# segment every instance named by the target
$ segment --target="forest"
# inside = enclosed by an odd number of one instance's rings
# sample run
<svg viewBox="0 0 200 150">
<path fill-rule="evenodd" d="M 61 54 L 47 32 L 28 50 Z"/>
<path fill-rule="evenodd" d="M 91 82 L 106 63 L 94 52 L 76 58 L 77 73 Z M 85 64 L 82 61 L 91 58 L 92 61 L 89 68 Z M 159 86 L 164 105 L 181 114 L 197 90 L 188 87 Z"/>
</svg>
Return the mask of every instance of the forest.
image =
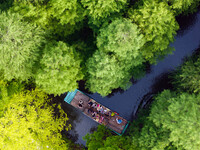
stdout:
<svg viewBox="0 0 200 150">
<path fill-rule="evenodd" d="M 200 108 L 200 57 L 199 53 L 189 58 L 170 76 L 174 88 L 164 90 L 153 97 L 153 102 L 144 110 L 140 110 L 137 118 L 131 124 L 125 135 L 121 136 L 116 136 L 103 126 L 99 126 L 93 134 L 88 134 L 83 138 L 87 141 L 85 147 L 74 143 L 65 136 L 64 132 L 71 129 L 68 116 L 61 107 L 59 103 L 54 101 L 54 97 L 59 96 L 64 93 L 79 88 L 79 82 L 84 81 L 86 89 L 93 93 L 99 93 L 103 98 L 116 89 L 127 90 L 132 84 L 130 79 L 139 79 L 145 76 L 147 66 L 156 64 L 166 56 L 176 50 L 169 44 L 173 42 L 179 28 L 176 17 L 196 12 L 199 5 L 200 0 L 109 0 L 105 1 L 99 0 L 0 0 L 0 123 L 0 149 L 8 150 L 13 149 L 61 149 L 118 150 L 146 150 L 150 149 L 157 150 L 171 150 L 175 149 L 186 150 L 198 150 L 200 146 Z"/>
</svg>

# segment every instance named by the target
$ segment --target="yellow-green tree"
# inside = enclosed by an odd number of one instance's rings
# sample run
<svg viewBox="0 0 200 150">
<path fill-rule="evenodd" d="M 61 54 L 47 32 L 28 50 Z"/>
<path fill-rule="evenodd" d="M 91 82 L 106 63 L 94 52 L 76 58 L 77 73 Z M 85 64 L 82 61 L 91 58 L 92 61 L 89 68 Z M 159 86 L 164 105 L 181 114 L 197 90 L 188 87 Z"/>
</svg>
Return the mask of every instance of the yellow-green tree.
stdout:
<svg viewBox="0 0 200 150">
<path fill-rule="evenodd" d="M 13 150 L 26 149 L 31 149 L 29 150 L 38 149 L 62 149 L 67 150 L 67 145 L 62 138 L 61 132 L 63 129 L 68 130 L 71 126 L 66 126 L 66 122 L 68 119 L 66 115 L 62 109 L 59 109 L 59 117 L 55 115 L 53 107 L 48 104 L 50 100 L 45 93 L 41 92 L 38 89 L 33 91 L 28 91 L 21 93 L 13 95 L 13 97 L 9 99 L 9 102 L 4 105 L 4 109 L 3 115 L 0 119 L 0 149 L 8 150 L 13 149 Z M 60 106 L 57 107 L 60 108 Z"/>
</svg>

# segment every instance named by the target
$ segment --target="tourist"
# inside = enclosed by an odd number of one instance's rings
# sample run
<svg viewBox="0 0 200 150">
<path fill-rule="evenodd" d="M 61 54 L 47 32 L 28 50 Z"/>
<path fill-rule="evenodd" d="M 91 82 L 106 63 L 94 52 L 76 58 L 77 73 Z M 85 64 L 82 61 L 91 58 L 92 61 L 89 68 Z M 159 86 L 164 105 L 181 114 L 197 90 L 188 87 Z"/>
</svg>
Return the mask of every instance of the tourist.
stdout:
<svg viewBox="0 0 200 150">
<path fill-rule="evenodd" d="M 122 123 L 122 120 L 117 118 L 116 119 L 117 123 L 120 124 Z"/>
<path fill-rule="evenodd" d="M 79 104 L 78 107 L 81 108 L 82 108 L 82 104 Z"/>
</svg>

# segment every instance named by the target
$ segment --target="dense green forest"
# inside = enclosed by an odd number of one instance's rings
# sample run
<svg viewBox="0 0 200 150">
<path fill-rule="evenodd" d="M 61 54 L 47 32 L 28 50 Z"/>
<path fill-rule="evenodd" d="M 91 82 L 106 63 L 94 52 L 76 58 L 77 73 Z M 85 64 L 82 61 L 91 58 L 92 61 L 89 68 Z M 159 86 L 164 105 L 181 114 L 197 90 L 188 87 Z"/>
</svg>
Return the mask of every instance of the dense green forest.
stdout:
<svg viewBox="0 0 200 150">
<path fill-rule="evenodd" d="M 183 15 L 194 12 L 199 4 L 200 0 L 104 0 L 0 0 L 0 123 L 0 149 L 60 149 L 81 148 L 66 138 L 60 132 L 70 130 L 71 126 L 68 122 L 67 114 L 62 110 L 60 105 L 52 102 L 49 94 L 57 95 L 74 90 L 79 87 L 79 81 L 85 81 L 86 88 L 93 93 L 97 92 L 103 96 L 110 94 L 112 90 L 117 88 L 128 89 L 131 84 L 130 80 L 133 76 L 134 80 L 140 78 L 145 74 L 146 65 L 155 64 L 165 56 L 175 50 L 168 45 L 173 41 L 179 26 L 176 20 L 176 16 Z M 141 116 L 131 126 L 127 135 L 121 137 L 112 135 L 108 130 L 100 126 L 97 131 L 90 135 L 86 135 L 88 149 L 109 149 L 197 149 L 200 147 L 199 126 L 199 115 L 200 81 L 200 58 L 190 58 L 173 76 L 173 83 L 176 88 L 174 91 L 166 90 L 156 96 L 154 101 L 147 112 L 141 112 Z"/>
</svg>

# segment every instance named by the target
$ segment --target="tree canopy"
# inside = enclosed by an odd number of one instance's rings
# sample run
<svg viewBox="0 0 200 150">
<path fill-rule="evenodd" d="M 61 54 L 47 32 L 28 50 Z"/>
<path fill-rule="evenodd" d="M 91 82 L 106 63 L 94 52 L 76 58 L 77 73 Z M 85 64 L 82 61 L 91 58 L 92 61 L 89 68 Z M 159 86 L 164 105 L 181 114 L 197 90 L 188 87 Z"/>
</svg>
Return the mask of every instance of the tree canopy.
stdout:
<svg viewBox="0 0 200 150">
<path fill-rule="evenodd" d="M 200 0 L 163 0 L 166 1 L 170 4 L 170 7 L 174 10 L 176 15 L 180 15 L 181 13 L 185 14 L 192 13 L 195 11 L 196 11 L 196 10 L 199 5 Z"/>
<path fill-rule="evenodd" d="M 32 25 L 25 22 L 23 22 L 22 18 L 23 17 L 18 14 L 7 12 L 2 12 L 0 15 L 0 24 L 1 28 L 0 33 L 0 70 L 3 71 L 4 77 L 5 79 L 10 80 L 14 79 L 26 80 L 32 76 L 32 69 L 35 62 L 36 61 L 39 54 L 39 49 L 41 45 L 44 41 L 44 32 L 40 29 Z"/>
<path fill-rule="evenodd" d="M 119 14 L 120 12 L 121 11 L 126 8 L 127 4 L 127 0 L 117 0 L 119 1 L 111 0 L 107 1 L 97 0 L 81 0 L 81 2 L 83 6 L 86 10 L 86 13 L 89 19 L 89 24 L 91 24 L 97 26 L 99 28 L 102 23 L 107 21 L 111 19 L 114 14 Z"/>
<path fill-rule="evenodd" d="M 175 86 L 177 86 L 180 90 L 184 90 L 193 93 L 200 93 L 200 58 L 196 59 L 198 60 L 193 60 L 191 59 L 183 64 L 174 75 L 174 77 L 172 78 L 176 79 L 173 81 Z"/>
<path fill-rule="evenodd" d="M 60 41 L 61 42 L 49 42 L 45 47 L 43 51 L 43 55 L 41 60 L 40 61 L 40 68 L 37 73 L 36 76 L 36 85 L 42 89 L 46 92 L 52 94 L 59 94 L 59 95 L 65 92 L 74 90 L 79 87 L 77 81 L 83 79 L 83 75 L 81 71 L 80 65 L 81 61 L 75 54 L 75 51 L 73 47 L 66 44 Z"/>
<path fill-rule="evenodd" d="M 138 25 L 142 32 L 146 40 L 145 46 L 141 49 L 142 54 L 144 58 L 152 63 L 156 61 L 159 57 L 167 54 L 171 52 L 172 49 L 168 47 L 170 43 L 174 41 L 174 37 L 179 27 L 177 21 L 176 23 L 175 17 L 169 6 L 164 2 L 159 2 L 152 0 L 145 0 L 137 4 L 134 8 L 129 9 L 128 16 L 135 23 Z"/>
<path fill-rule="evenodd" d="M 106 27 L 101 29 L 99 34 L 97 38 L 97 45 L 98 49 L 94 55 L 87 61 L 87 65 L 88 77 L 87 84 L 91 92 L 97 92 L 104 96 L 111 93 L 112 89 L 121 88 L 126 89 L 130 83 L 129 82 L 130 78 L 134 73 L 134 68 L 142 64 L 143 60 L 140 54 L 140 49 L 144 44 L 145 41 L 142 36 L 139 32 L 139 30 L 136 25 L 131 23 L 129 20 L 124 19 L 120 19 L 114 21 Z M 136 72 L 138 71 L 136 68 Z"/>
<path fill-rule="evenodd" d="M 48 99 L 46 94 L 37 90 L 32 91 L 28 91 L 13 95 L 11 99 L 9 99 L 9 103 L 5 104 L 4 115 L 0 119 L 0 134 L 1 132 L 0 141 L 0 148 L 3 149 L 39 149 L 67 149 L 67 145 L 62 138 L 61 132 L 63 129 L 68 130 L 71 126 L 65 126 L 65 124 L 68 119 L 66 115 L 63 110 L 59 109 L 59 117 L 54 115 L 53 110 L 53 106 L 48 105 L 50 99 Z"/>
<path fill-rule="evenodd" d="M 11 9 L 14 12 L 20 13 L 25 19 L 26 20 L 41 27 L 46 30 L 51 32 L 53 34 L 57 34 L 60 36 L 66 36 L 73 33 L 76 30 L 80 28 L 84 18 L 84 10 L 81 4 L 76 0 L 70 1 L 72 0 L 44 0 L 40 1 L 36 0 L 30 1 L 19 0 L 15 0 L 14 5 Z"/>
<path fill-rule="evenodd" d="M 169 134 L 169 142 L 170 140 L 174 146 L 178 147 L 182 147 L 187 150 L 194 149 L 194 150 L 198 150 L 200 146 L 200 134 L 199 136 L 200 128 L 199 118 L 200 109 L 199 111 L 200 103 L 200 95 L 189 94 L 187 93 L 182 93 L 179 95 L 173 96 L 169 98 L 169 95 L 173 95 L 168 91 L 163 91 L 156 99 L 155 103 L 152 108 L 150 114 L 149 119 L 153 121 L 157 127 L 162 127 L 162 128 L 170 131 Z"/>
</svg>

